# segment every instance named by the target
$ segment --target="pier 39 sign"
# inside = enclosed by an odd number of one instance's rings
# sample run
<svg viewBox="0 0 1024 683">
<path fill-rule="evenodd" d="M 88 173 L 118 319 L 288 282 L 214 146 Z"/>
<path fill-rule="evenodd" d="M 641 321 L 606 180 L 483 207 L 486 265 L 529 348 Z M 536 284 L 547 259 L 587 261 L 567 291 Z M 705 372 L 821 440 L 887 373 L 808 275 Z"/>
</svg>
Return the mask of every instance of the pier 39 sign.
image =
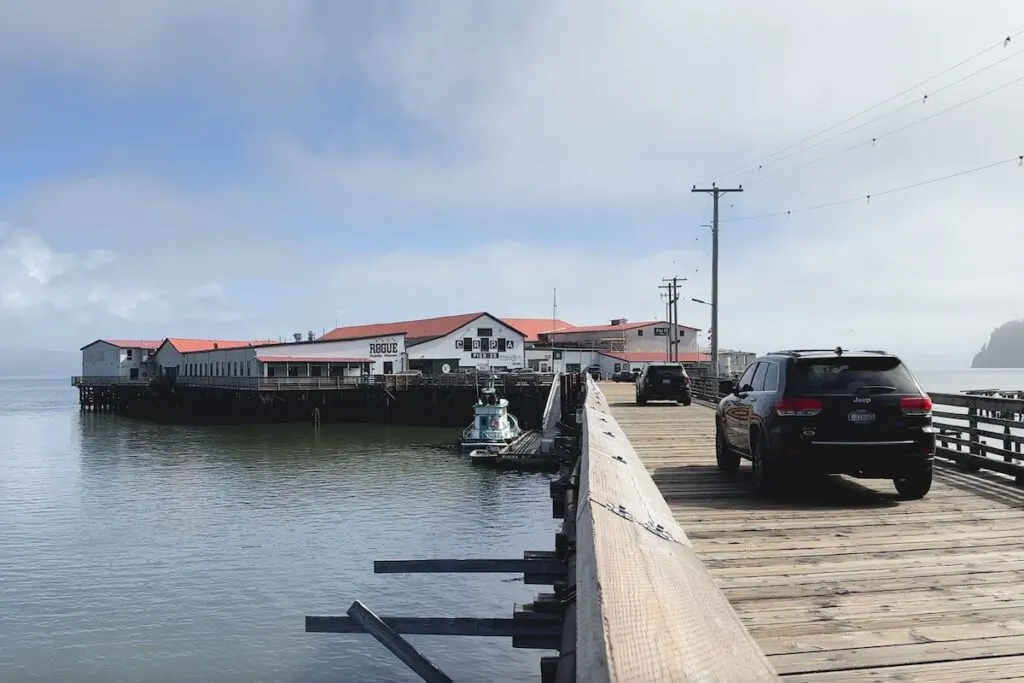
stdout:
<svg viewBox="0 0 1024 683">
<path fill-rule="evenodd" d="M 397 341 L 377 341 L 369 343 L 369 357 L 387 357 L 399 355 L 399 345 Z"/>
<path fill-rule="evenodd" d="M 503 357 L 503 353 L 512 351 L 514 344 L 512 340 L 507 340 L 503 338 L 467 338 L 455 339 L 455 347 L 464 352 L 469 351 L 472 359 L 498 359 Z"/>
</svg>

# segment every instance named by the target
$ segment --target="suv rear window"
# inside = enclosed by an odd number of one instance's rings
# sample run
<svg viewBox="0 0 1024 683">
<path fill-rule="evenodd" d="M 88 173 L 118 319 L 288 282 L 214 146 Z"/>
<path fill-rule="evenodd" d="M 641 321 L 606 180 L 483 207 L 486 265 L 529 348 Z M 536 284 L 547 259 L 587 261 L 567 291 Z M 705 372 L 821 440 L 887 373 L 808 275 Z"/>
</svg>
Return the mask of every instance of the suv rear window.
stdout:
<svg viewBox="0 0 1024 683">
<path fill-rule="evenodd" d="M 684 370 L 682 365 L 651 365 L 649 369 L 649 373 L 652 377 L 669 376 L 680 376 L 684 374 Z"/>
<path fill-rule="evenodd" d="M 887 357 L 818 358 L 798 360 L 791 364 L 789 371 L 787 391 L 795 393 L 850 394 L 855 393 L 858 388 L 865 386 L 892 386 L 897 393 L 917 393 L 919 389 L 908 370 L 899 359 L 891 356 Z"/>
</svg>

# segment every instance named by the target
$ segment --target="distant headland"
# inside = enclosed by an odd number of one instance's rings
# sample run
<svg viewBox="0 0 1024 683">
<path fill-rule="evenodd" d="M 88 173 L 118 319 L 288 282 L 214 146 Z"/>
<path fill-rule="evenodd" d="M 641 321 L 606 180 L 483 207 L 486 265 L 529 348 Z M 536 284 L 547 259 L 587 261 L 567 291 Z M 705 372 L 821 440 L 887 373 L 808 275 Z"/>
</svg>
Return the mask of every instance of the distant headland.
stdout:
<svg viewBox="0 0 1024 683">
<path fill-rule="evenodd" d="M 971 366 L 973 368 L 1024 368 L 1024 319 L 1007 322 L 996 329 L 992 332 L 989 340 L 974 357 Z"/>
</svg>

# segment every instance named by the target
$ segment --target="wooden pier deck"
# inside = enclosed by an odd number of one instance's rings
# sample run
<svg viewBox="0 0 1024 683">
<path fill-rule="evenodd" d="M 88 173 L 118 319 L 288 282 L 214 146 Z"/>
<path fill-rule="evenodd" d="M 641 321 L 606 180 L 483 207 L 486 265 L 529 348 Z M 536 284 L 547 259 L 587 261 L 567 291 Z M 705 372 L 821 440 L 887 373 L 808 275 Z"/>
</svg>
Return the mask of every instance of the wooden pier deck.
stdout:
<svg viewBox="0 0 1024 683">
<path fill-rule="evenodd" d="M 900 501 L 890 481 L 834 478 L 798 482 L 767 501 L 751 494 L 748 464 L 735 477 L 719 473 L 714 462 L 713 410 L 697 405 L 683 407 L 672 404 L 635 407 L 631 384 L 600 384 L 613 415 L 660 490 L 673 515 L 714 580 L 779 675 L 790 682 L 917 681 L 939 683 L 1024 680 L 1024 492 L 989 475 L 939 467 L 931 493 L 920 501 Z"/>
</svg>

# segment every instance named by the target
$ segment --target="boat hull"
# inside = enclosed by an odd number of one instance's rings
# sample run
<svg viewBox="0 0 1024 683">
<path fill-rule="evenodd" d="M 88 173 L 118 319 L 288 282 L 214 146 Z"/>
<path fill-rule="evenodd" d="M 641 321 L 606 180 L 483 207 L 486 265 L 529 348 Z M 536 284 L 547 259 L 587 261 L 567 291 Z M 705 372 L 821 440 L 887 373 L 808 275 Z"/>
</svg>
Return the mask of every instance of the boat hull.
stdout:
<svg viewBox="0 0 1024 683">
<path fill-rule="evenodd" d="M 464 451 L 469 452 L 476 450 L 487 452 L 497 452 L 506 447 L 515 439 L 511 438 L 507 440 L 495 441 L 469 440 L 460 442 L 460 448 Z"/>
</svg>

